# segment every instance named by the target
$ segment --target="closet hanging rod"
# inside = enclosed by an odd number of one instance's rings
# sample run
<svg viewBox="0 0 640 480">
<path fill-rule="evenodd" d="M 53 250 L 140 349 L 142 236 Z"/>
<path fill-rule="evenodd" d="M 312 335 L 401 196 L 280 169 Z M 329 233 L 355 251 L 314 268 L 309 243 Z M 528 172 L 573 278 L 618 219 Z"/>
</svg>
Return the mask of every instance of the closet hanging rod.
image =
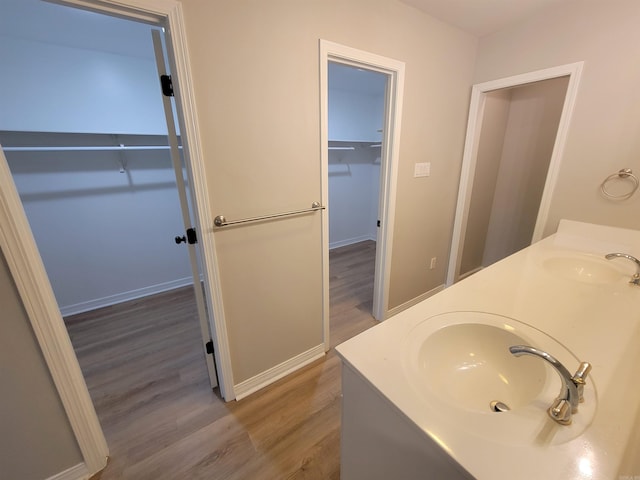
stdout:
<svg viewBox="0 0 640 480">
<path fill-rule="evenodd" d="M 311 208 L 274 214 L 266 215 L 231 221 L 227 220 L 224 215 L 219 215 L 214 218 L 214 225 L 217 227 L 222 227 L 231 225 L 247 223 L 266 220 L 281 217 L 301 214 L 313 212 L 319 210 L 323 210 L 326 208 L 318 202 L 313 202 Z"/>
<path fill-rule="evenodd" d="M 2 149 L 7 152 L 43 152 L 66 151 L 105 151 L 150 150 L 167 150 L 171 147 L 167 145 L 159 145 L 153 146 L 143 145 L 139 146 L 111 145 L 109 146 L 66 146 L 44 147 L 3 147 Z M 178 147 L 182 150 L 182 145 Z"/>
</svg>

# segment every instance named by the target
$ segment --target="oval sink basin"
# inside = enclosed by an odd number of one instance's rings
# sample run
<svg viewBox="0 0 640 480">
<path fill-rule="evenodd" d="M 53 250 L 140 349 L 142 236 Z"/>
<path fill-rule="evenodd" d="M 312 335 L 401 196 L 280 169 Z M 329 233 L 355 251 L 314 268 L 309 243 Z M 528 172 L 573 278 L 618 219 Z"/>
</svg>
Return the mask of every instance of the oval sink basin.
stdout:
<svg viewBox="0 0 640 480">
<path fill-rule="evenodd" d="M 632 264 L 626 265 L 622 261 L 608 260 L 600 256 L 570 252 L 560 254 L 551 256 L 542 261 L 542 265 L 549 273 L 566 279 L 589 284 L 595 284 L 599 285 L 628 280 L 634 272 Z"/>
<path fill-rule="evenodd" d="M 516 358 L 509 351 L 509 347 L 530 342 L 506 329 L 491 325 L 466 323 L 445 326 L 426 338 L 419 350 L 418 361 L 430 388 L 434 393 L 453 405 L 463 408 L 480 412 L 488 412 L 492 401 L 500 401 L 512 410 L 528 404 L 541 394 L 547 380 L 547 373 L 543 360 L 531 357 Z"/>
<path fill-rule="evenodd" d="M 573 423 L 568 426 L 559 425 L 548 417 L 547 410 L 561 391 L 562 383 L 556 370 L 541 358 L 528 355 L 516 357 L 510 353 L 509 347 L 516 345 L 528 345 L 547 352 L 559 360 L 571 373 L 577 369 L 580 360 L 556 340 L 531 326 L 504 316 L 481 312 L 447 312 L 424 320 L 408 333 L 405 348 L 405 373 L 412 387 L 425 402 L 440 415 L 459 427 L 483 437 L 502 438 L 512 443 L 533 443 L 552 444 L 563 443 L 580 435 L 588 426 L 595 415 L 597 400 L 593 379 L 589 376 L 585 390 L 585 402 L 580 404 L 578 412 L 573 415 Z"/>
</svg>

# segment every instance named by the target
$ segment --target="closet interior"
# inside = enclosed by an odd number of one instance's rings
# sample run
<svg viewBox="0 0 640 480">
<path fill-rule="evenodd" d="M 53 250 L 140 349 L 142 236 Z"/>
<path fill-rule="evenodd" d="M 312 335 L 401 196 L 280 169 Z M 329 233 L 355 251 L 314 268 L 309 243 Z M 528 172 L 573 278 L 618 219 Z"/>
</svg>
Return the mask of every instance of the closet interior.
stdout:
<svg viewBox="0 0 640 480">
<path fill-rule="evenodd" d="M 192 284 L 186 248 L 175 245 L 174 237 L 183 231 L 182 221 L 167 139 L 164 135 L 29 132 L 1 131 L 0 140 L 62 314 L 67 316 Z"/>
<path fill-rule="evenodd" d="M 3 40 L 0 44 L 0 62 L 11 67 L 0 79 L 0 86 L 8 93 L 0 101 L 0 142 L 11 171 L 57 301 L 63 317 L 142 297 L 193 283 L 186 247 L 175 245 L 174 237 L 185 234 L 172 162 L 151 36 L 153 26 L 36 0 L 8 0 L 3 5 L 7 17 L 20 20 L 3 23 Z"/>
<path fill-rule="evenodd" d="M 381 73 L 335 62 L 329 62 L 328 75 L 328 185 L 329 245 L 331 258 L 347 257 L 351 259 L 351 276 L 357 267 L 361 292 L 358 297 L 370 312 L 373 293 L 380 187 L 380 173 L 383 136 L 382 131 L 385 115 L 385 100 L 387 76 Z M 333 281 L 349 271 L 339 272 L 334 270 L 329 273 Z"/>
<path fill-rule="evenodd" d="M 384 118 L 384 98 L 386 86 L 386 75 L 337 63 L 329 62 L 329 171 L 329 245 L 331 249 L 367 240 L 376 241 L 380 176 L 380 161 L 382 141 L 382 126 Z"/>
</svg>

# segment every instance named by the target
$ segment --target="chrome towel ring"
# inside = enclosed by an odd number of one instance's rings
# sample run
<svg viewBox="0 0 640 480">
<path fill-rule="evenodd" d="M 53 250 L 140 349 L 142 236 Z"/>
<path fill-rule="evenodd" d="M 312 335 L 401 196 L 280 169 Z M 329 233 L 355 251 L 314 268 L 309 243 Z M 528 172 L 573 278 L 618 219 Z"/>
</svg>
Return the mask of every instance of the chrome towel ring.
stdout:
<svg viewBox="0 0 640 480">
<path fill-rule="evenodd" d="M 600 186 L 601 192 L 607 197 L 614 200 L 624 200 L 630 198 L 638 189 L 640 182 L 637 176 L 633 174 L 633 169 L 625 168 L 616 173 L 610 175 L 604 180 Z M 631 190 L 622 194 L 613 194 L 608 191 L 606 187 L 607 184 L 617 179 L 626 180 L 630 180 L 632 185 L 630 186 Z"/>
</svg>

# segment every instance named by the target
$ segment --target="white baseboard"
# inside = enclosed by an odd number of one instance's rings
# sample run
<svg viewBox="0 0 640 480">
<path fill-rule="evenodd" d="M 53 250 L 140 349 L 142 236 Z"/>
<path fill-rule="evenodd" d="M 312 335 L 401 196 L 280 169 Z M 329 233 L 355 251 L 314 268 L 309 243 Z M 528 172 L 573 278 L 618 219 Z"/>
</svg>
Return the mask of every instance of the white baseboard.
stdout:
<svg viewBox="0 0 640 480">
<path fill-rule="evenodd" d="M 84 462 L 72 467 L 47 478 L 46 480 L 85 480 L 90 477 L 89 472 Z"/>
<path fill-rule="evenodd" d="M 329 243 L 329 250 L 365 241 L 369 240 L 376 241 L 376 237 L 371 235 L 363 235 L 356 237 L 337 241 Z"/>
<path fill-rule="evenodd" d="M 317 346 L 290 359 L 257 375 L 234 386 L 235 396 L 235 400 L 240 400 L 293 372 L 322 357 L 325 355 L 324 343 Z"/>
<path fill-rule="evenodd" d="M 60 311 L 63 317 L 85 312 L 139 298 L 167 291 L 181 287 L 194 284 L 191 276 L 179 279 L 162 283 L 113 295 L 71 305 L 64 306 L 60 306 Z"/>
<path fill-rule="evenodd" d="M 463 274 L 461 274 L 457 280 L 458 281 L 459 281 L 472 275 L 480 271 L 485 267 L 481 266 L 479 267 L 477 267 Z"/>
<path fill-rule="evenodd" d="M 385 316 L 385 320 L 402 311 L 407 309 L 412 306 L 444 290 L 445 286 L 446 285 L 442 284 L 429 291 L 426 292 L 406 302 L 387 311 Z"/>
</svg>

